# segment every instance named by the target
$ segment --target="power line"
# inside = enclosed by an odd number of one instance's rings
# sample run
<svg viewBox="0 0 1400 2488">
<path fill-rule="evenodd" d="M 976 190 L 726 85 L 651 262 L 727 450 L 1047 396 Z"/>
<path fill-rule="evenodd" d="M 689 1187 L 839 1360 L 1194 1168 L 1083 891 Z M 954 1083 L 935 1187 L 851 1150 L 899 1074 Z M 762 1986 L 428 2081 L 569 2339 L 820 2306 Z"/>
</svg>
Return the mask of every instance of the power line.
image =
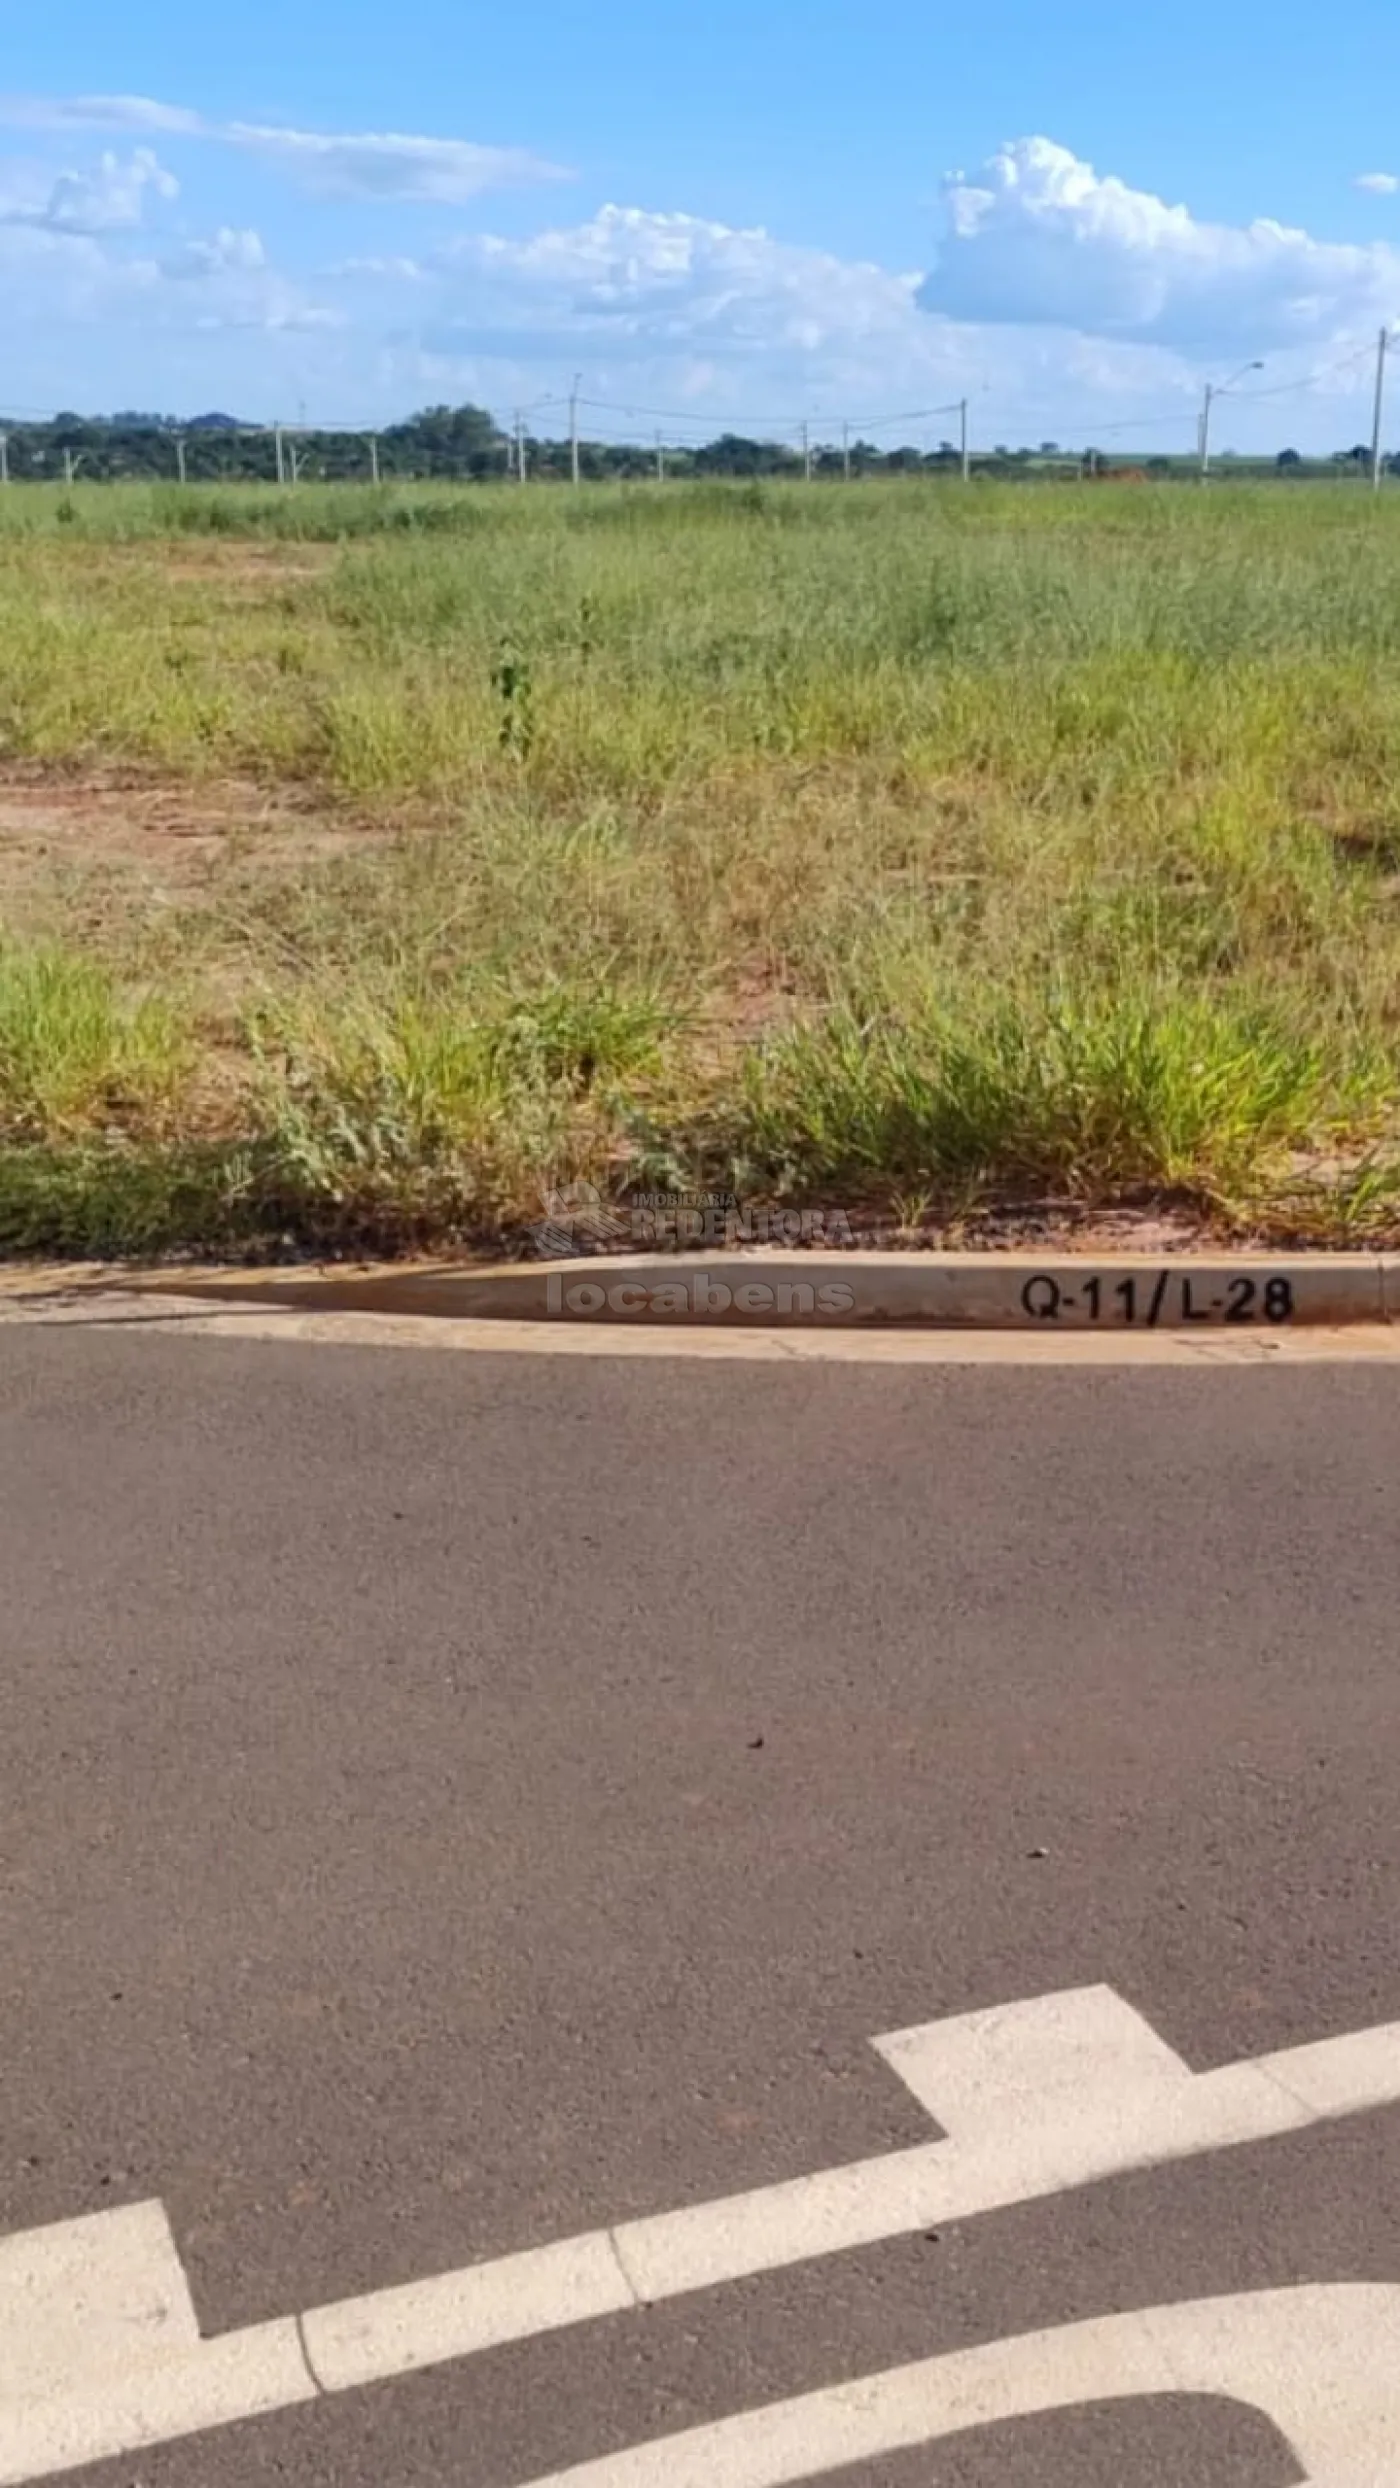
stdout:
<svg viewBox="0 0 1400 2488">
<path fill-rule="evenodd" d="M 1266 388 L 1231 392 L 1239 404 L 1271 399 L 1287 394 L 1306 393 L 1334 374 L 1365 365 L 1370 368 L 1375 352 L 1374 346 L 1370 343 L 1354 352 L 1299 379 Z"/>
<path fill-rule="evenodd" d="M 561 453 L 576 481 L 582 476 L 580 412 L 619 419 L 588 447 L 634 454 L 664 474 L 666 446 L 688 457 L 716 445 L 726 432 L 755 434 L 813 472 L 831 473 L 834 460 L 848 479 L 858 471 L 862 445 L 944 419 L 960 418 L 964 472 L 994 453 L 972 451 L 967 438 L 968 399 L 874 415 L 718 413 L 692 407 L 681 410 L 585 396 L 576 375 L 568 391 L 547 391 L 518 407 L 504 426 L 488 415 L 492 434 L 459 440 L 420 434 L 421 414 L 395 420 L 307 421 L 294 423 L 227 421 L 155 415 L 140 421 L 16 405 L 0 415 L 0 430 L 9 430 L 8 465 L 14 475 L 17 432 L 56 424 L 60 411 L 83 428 L 87 440 L 74 439 L 74 469 L 123 437 L 170 445 L 170 460 L 182 478 L 199 465 L 207 476 L 219 463 L 219 446 L 261 440 L 277 452 L 277 468 L 291 481 L 308 472 L 305 442 L 364 443 L 363 464 L 372 479 L 391 471 L 397 455 L 427 475 L 458 472 L 466 462 L 481 473 L 483 452 L 493 443 L 519 481 L 527 466 L 557 473 Z M 1339 354 L 1298 377 L 1252 388 L 1212 388 L 1211 395 L 1242 408 L 1325 391 L 1329 383 L 1371 365 L 1377 349 L 1371 343 Z M 1158 433 L 1169 439 L 1201 419 L 1180 405 L 1089 426 L 1085 435 L 1097 442 Z M 906 439 L 902 449 L 932 460 L 928 437 L 921 446 Z M 1072 461 L 1082 453 L 1069 448 L 1042 453 Z M 987 420 L 986 389 L 978 392 L 979 420 Z M 559 429 L 540 422 L 557 413 Z M 1384 381 L 1384 346 L 1378 376 Z"/>
<path fill-rule="evenodd" d="M 590 410 L 695 427 L 722 424 L 726 429 L 737 425 L 768 426 L 784 432 L 798 433 L 805 419 L 814 430 L 820 422 L 831 422 L 839 432 L 841 422 L 847 419 L 853 432 L 862 429 L 887 429 L 896 424 L 923 422 L 940 415 L 958 412 L 961 400 L 877 417 L 844 418 L 777 414 L 736 413 L 717 416 L 690 410 L 660 409 L 631 402 L 595 400 L 579 395 L 578 404 Z"/>
<path fill-rule="evenodd" d="M 857 432 L 887 429 L 896 424 L 926 422 L 942 415 L 959 413 L 965 401 L 958 400 L 931 407 L 923 408 L 883 417 L 850 418 L 850 426 L 853 433 Z"/>
<path fill-rule="evenodd" d="M 1183 410 L 1169 415 L 1161 414 L 1117 421 L 1097 426 L 1095 438 L 1106 438 L 1129 431 L 1160 430 L 1195 422 L 1196 416 Z"/>
</svg>

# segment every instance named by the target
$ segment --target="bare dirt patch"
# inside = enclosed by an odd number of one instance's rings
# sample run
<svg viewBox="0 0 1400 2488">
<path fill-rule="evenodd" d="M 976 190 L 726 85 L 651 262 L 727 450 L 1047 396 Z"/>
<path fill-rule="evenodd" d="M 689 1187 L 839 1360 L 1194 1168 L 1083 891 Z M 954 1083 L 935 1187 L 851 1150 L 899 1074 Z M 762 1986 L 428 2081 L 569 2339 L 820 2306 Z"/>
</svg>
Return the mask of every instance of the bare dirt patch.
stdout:
<svg viewBox="0 0 1400 2488">
<path fill-rule="evenodd" d="M 329 814 L 292 790 L 230 780 L 194 786 L 155 782 L 121 771 L 77 775 L 19 764 L 0 771 L 0 913 L 12 921 L 30 918 L 53 889 L 93 875 L 136 882 L 153 905 L 196 902 L 228 863 L 241 863 L 280 874 L 344 854 L 380 832 L 368 822 Z"/>
<path fill-rule="evenodd" d="M 179 583 L 217 582 L 262 588 L 275 587 L 287 581 L 309 581 L 322 577 L 340 554 L 337 544 L 200 540 L 160 544 L 156 566 Z M 152 566 L 152 548 L 145 543 L 128 548 L 113 548 L 146 567 Z"/>
</svg>

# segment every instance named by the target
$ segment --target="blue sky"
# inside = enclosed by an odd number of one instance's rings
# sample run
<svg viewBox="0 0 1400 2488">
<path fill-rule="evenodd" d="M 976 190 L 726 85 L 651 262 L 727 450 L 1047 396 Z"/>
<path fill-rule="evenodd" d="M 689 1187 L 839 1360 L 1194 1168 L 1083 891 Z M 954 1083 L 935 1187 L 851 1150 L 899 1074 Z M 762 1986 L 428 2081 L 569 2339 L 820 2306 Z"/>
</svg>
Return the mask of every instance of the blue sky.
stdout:
<svg viewBox="0 0 1400 2488">
<path fill-rule="evenodd" d="M 0 65 L 0 410 L 125 407 L 368 423 L 467 396 L 550 429 L 577 371 L 598 431 L 698 437 L 730 421 L 835 435 L 843 421 L 936 439 L 952 427 L 938 409 L 968 394 L 978 441 L 1058 438 L 1140 448 L 1189 444 L 1200 385 L 1262 359 L 1220 416 L 1221 445 L 1344 445 L 1369 430 L 1369 356 L 1379 324 L 1400 318 L 1400 9 L 1394 0 L 1350 0 L 1338 41 L 1296 0 L 1222 8 L 1184 0 L 1165 17 L 1061 16 L 1019 0 L 956 11 L 903 0 L 689 8 L 534 0 L 528 10 L 415 0 L 398 35 L 383 3 L 243 0 L 235 13 L 72 0 L 9 28 Z"/>
</svg>

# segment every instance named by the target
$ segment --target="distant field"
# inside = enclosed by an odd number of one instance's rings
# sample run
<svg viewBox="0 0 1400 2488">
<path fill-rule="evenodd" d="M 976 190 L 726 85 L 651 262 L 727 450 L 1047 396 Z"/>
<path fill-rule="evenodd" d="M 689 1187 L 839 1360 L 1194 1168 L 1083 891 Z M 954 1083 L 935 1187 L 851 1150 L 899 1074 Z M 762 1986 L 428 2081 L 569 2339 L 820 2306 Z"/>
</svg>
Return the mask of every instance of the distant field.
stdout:
<svg viewBox="0 0 1400 2488">
<path fill-rule="evenodd" d="M 1013 486 L 909 484 L 440 489 L 12 488 L 0 510 L 0 1248 L 78 1251 L 401 1246 L 516 1233 L 553 1180 L 727 1185 L 755 1202 L 850 1203 L 909 1227 L 1025 1204 L 1180 1200 L 1225 1229 L 1348 1241 L 1400 1232 L 1400 501 L 1347 487 Z"/>
</svg>

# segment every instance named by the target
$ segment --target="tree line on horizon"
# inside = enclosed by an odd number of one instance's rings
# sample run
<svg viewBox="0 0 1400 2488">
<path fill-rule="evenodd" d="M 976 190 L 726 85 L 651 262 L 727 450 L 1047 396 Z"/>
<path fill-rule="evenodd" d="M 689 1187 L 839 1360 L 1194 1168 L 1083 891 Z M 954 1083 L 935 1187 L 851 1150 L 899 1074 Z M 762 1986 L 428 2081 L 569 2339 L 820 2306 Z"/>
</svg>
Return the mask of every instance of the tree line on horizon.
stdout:
<svg viewBox="0 0 1400 2488">
<path fill-rule="evenodd" d="M 189 482 L 277 482 L 278 430 L 215 412 L 186 419 L 137 411 L 92 417 L 64 411 L 47 420 L 0 421 L 10 481 L 176 481 L 182 472 Z M 288 480 L 317 481 L 488 481 L 515 478 L 521 449 L 527 479 L 554 483 L 571 479 L 573 452 L 570 440 L 524 434 L 521 444 L 479 406 L 431 407 L 400 423 L 359 431 L 287 425 L 282 430 L 283 476 Z M 662 470 L 668 478 L 801 478 L 808 461 L 792 444 L 725 431 L 706 444 L 684 446 L 579 440 L 579 471 L 586 480 L 643 480 Z M 1045 473 L 1177 475 L 1195 470 L 1193 457 L 1069 448 L 1045 440 L 1035 448 L 1000 445 L 973 453 L 979 475 L 1008 476 Z M 814 445 L 809 462 L 816 477 L 957 471 L 962 458 L 958 445 L 945 438 L 934 448 L 903 444 L 885 448 L 857 438 L 845 449 Z M 1371 449 L 1357 445 L 1316 457 L 1286 447 L 1275 456 L 1240 458 L 1217 452 L 1214 464 L 1299 475 L 1370 469 Z M 1385 460 L 1386 472 L 1400 473 L 1400 453 Z"/>
</svg>

